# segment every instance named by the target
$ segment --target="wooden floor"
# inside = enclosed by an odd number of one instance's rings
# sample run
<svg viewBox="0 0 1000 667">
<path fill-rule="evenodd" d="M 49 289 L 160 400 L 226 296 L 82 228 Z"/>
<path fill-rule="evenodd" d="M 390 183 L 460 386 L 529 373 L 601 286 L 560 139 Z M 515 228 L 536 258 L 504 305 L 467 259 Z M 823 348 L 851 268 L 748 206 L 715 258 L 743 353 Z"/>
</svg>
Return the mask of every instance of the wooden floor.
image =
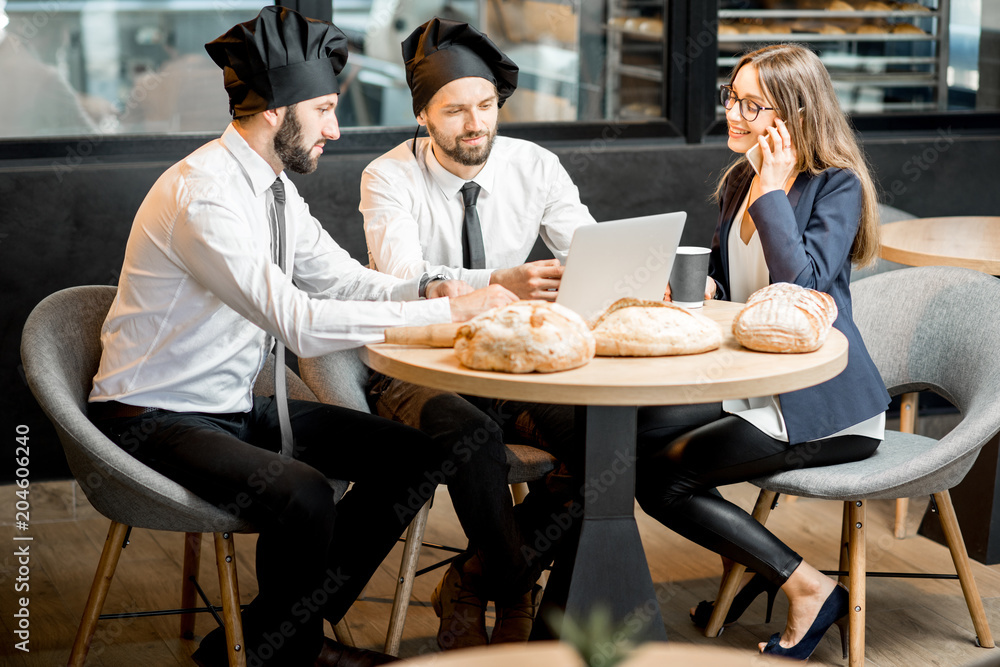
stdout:
<svg viewBox="0 0 1000 667">
<path fill-rule="evenodd" d="M 12 648 L 14 604 L 23 593 L 14 593 L 19 564 L 13 554 L 13 536 L 25 534 L 9 524 L 14 520 L 15 487 L 0 485 L 0 542 L 7 545 L 0 556 L 0 627 L 0 664 L 14 666 L 65 665 L 109 523 L 94 512 L 73 482 L 53 482 L 31 486 L 30 565 L 30 654 Z M 951 667 L 984 661 L 1000 663 L 1000 650 L 978 649 L 958 582 L 945 580 L 868 579 L 867 664 L 873 667 L 938 665 Z M 664 529 L 637 510 L 639 526 L 670 641 L 722 645 L 753 651 L 756 642 L 781 629 L 786 609 L 785 599 L 779 595 L 772 624 L 763 625 L 763 595 L 740 621 L 717 639 L 706 639 L 689 621 L 687 609 L 700 600 L 714 598 L 719 566 L 715 556 Z M 182 535 L 135 530 L 119 564 L 105 612 L 178 606 Z M 100 622 L 87 665 L 111 667 L 194 665 L 189 657 L 197 642 L 179 639 L 177 617 L 151 617 Z M 869 508 L 868 569 L 954 572 L 947 549 L 914 533 L 926 503 L 913 501 L 909 519 L 911 537 L 900 541 L 891 537 L 891 503 L 874 501 Z M 812 563 L 823 569 L 835 567 L 841 508 L 837 503 L 801 499 L 782 503 L 772 516 L 770 527 Z M 397 546 L 347 617 L 358 645 L 379 650 L 384 639 L 399 557 Z M 427 601 L 439 575 L 435 572 L 417 579 L 400 655 L 410 657 L 435 651 L 436 618 Z M 972 563 L 995 637 L 1000 635 L 1000 567 Z M 427 538 L 460 545 L 463 537 L 446 493 L 442 490 L 431 513 Z M 249 601 L 255 593 L 253 570 L 253 536 L 236 537 L 242 600 Z M 835 631 L 826 636 L 810 664 L 843 665 Z M 206 541 L 200 580 L 212 597 L 218 591 L 210 539 Z M 756 492 L 747 484 L 724 488 L 724 494 L 749 508 Z M 203 613 L 196 624 L 199 637 L 214 627 L 212 617 Z"/>
</svg>

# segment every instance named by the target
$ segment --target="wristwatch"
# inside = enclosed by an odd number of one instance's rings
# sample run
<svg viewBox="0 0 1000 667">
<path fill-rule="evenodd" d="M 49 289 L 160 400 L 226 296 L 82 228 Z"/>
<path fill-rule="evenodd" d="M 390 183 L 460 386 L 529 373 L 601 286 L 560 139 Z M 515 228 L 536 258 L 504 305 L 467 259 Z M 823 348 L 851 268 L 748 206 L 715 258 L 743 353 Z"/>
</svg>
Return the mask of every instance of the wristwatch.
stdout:
<svg viewBox="0 0 1000 667">
<path fill-rule="evenodd" d="M 447 275 L 441 274 L 430 275 L 425 273 L 421 278 L 418 284 L 418 298 L 426 298 L 426 290 L 428 285 L 432 282 L 437 281 L 448 280 L 449 278 Z"/>
</svg>

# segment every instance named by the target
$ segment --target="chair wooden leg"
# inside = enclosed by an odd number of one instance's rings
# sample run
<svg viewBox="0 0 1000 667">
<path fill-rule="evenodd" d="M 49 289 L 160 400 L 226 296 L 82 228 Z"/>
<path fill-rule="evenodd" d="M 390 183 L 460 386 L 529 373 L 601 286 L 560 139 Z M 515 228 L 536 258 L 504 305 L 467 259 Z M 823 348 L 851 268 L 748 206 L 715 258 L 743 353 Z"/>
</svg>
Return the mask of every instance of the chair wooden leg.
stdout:
<svg viewBox="0 0 1000 667">
<path fill-rule="evenodd" d="M 353 637 L 353 634 L 346 620 L 346 616 L 337 623 L 332 625 L 333 629 L 334 635 L 338 642 L 350 646 L 356 646 L 356 643 Z"/>
<path fill-rule="evenodd" d="M 902 395 L 900 409 L 900 432 L 915 434 L 917 420 L 919 392 L 910 392 Z M 896 504 L 894 531 L 894 536 L 898 539 L 906 538 L 906 520 L 908 513 L 909 498 L 898 498 Z"/>
<path fill-rule="evenodd" d="M 401 559 L 398 579 L 390 617 L 384 650 L 387 654 L 395 656 L 398 652 L 403 631 L 416 570 L 431 503 L 428 501 L 419 511 L 412 521 L 407 531 L 403 555 Z"/>
<path fill-rule="evenodd" d="M 849 570 L 849 560 L 850 528 L 851 524 L 850 517 L 850 508 L 851 502 L 849 501 L 843 503 L 842 529 L 838 570 L 845 573 L 838 577 L 839 583 L 849 588 L 849 577 L 847 573 Z"/>
<path fill-rule="evenodd" d="M 746 567 L 735 562 L 723 577 L 723 581 L 714 605 L 713 612 L 704 633 L 706 637 L 717 637 L 720 633 L 732 602 L 736 595 Z M 762 489 L 759 494 L 752 515 L 759 523 L 765 524 L 777 493 Z"/>
<path fill-rule="evenodd" d="M 849 584 L 849 667 L 863 667 L 865 663 L 866 571 L 866 534 L 865 530 L 866 514 L 865 501 L 854 501 L 849 503 L 849 535 L 848 558 Z"/>
<path fill-rule="evenodd" d="M 98 619 L 100 615 L 123 548 L 128 526 L 111 520 L 103 550 L 71 652 L 68 662 L 69 667 L 82 667 L 88 653 Z"/>
<path fill-rule="evenodd" d="M 938 511 L 941 523 L 961 584 L 965 598 L 975 629 L 980 646 L 990 648 L 995 646 L 988 623 L 981 596 L 971 570 L 968 554 L 950 496 L 947 490 L 933 495 Z"/>
<path fill-rule="evenodd" d="M 181 592 L 181 608 L 190 609 L 197 605 L 198 598 L 193 579 L 197 577 L 199 570 L 202 540 L 202 533 L 185 533 L 184 543 L 183 578 Z M 193 612 L 180 615 L 180 629 L 181 637 L 185 639 L 193 639 L 196 616 Z"/>
<path fill-rule="evenodd" d="M 510 487 L 514 503 L 519 505 L 529 493 L 528 484 L 522 481 L 521 483 L 511 484 Z"/>
<path fill-rule="evenodd" d="M 232 533 L 214 533 L 214 537 L 223 611 L 223 620 L 227 644 L 228 660 L 230 667 L 246 667 L 246 653 L 244 643 L 236 567 L 235 548 Z"/>
</svg>

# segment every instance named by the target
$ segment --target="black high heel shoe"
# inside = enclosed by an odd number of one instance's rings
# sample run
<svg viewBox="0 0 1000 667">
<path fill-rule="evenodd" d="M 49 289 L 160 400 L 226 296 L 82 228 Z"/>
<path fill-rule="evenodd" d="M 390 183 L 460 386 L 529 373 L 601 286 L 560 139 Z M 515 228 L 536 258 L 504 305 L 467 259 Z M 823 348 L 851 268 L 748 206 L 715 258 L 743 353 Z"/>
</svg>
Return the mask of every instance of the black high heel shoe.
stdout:
<svg viewBox="0 0 1000 667">
<path fill-rule="evenodd" d="M 754 575 L 751 579 L 735 596 L 723 624 L 723 628 L 736 622 L 745 611 L 761 593 L 767 593 L 767 602 L 765 623 L 770 623 L 773 606 L 779 586 L 772 583 L 758 573 Z M 701 601 L 690 616 L 696 627 L 703 628 L 707 626 L 714 608 L 714 601 Z"/>
<path fill-rule="evenodd" d="M 820 641 L 832 625 L 836 623 L 841 633 L 842 648 L 844 646 L 845 632 L 844 624 L 840 622 L 849 612 L 849 598 L 848 591 L 842 586 L 838 584 L 833 591 L 827 598 L 809 629 L 800 641 L 792 647 L 784 648 L 779 644 L 781 633 L 774 633 L 761 653 L 783 656 L 799 660 L 807 660 L 812 654 Z"/>
</svg>

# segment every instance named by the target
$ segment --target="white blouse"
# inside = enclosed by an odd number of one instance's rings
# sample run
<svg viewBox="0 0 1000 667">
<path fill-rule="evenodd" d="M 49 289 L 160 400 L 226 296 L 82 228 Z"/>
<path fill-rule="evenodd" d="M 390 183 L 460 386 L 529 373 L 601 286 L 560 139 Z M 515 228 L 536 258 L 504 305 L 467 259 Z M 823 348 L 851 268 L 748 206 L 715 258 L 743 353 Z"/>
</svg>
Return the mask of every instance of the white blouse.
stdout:
<svg viewBox="0 0 1000 667">
<path fill-rule="evenodd" d="M 740 235 L 741 223 L 748 207 L 749 190 L 732 222 L 728 240 L 730 301 L 743 303 L 756 291 L 771 283 L 759 235 L 755 228 L 748 243 L 743 243 Z M 788 436 L 778 395 L 740 399 L 723 400 L 723 410 L 745 420 L 767 435 L 779 441 L 788 442 Z M 858 435 L 884 440 L 885 412 L 829 436 Z"/>
</svg>

